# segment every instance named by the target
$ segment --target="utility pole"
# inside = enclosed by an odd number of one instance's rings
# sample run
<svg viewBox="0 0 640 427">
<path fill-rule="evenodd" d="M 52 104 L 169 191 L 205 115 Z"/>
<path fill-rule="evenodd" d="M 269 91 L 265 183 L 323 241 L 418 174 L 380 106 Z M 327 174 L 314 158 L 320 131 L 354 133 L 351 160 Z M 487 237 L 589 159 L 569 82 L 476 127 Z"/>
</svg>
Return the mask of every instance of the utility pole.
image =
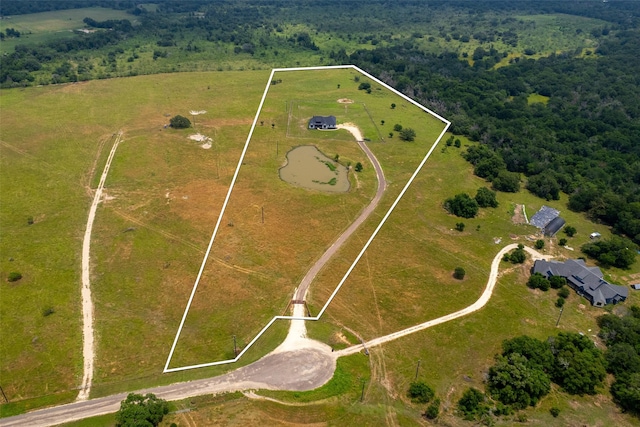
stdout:
<svg viewBox="0 0 640 427">
<path fill-rule="evenodd" d="M 264 207 L 262 207 L 261 210 L 262 220 L 262 224 L 264 224 Z"/>
<path fill-rule="evenodd" d="M 417 364 L 415 376 L 414 381 L 417 381 L 419 369 L 421 362 L 421 360 L 419 359 Z"/>
<path fill-rule="evenodd" d="M 561 307 L 560 311 L 559 316 L 556 323 L 556 327 L 558 327 L 563 311 L 564 307 L 565 306 Z"/>
<path fill-rule="evenodd" d="M 363 378 L 361 381 L 362 381 L 362 386 L 361 397 L 360 401 L 363 402 L 365 387 L 366 382 Z"/>
<path fill-rule="evenodd" d="M 1 386 L 0 387 L 0 391 L 2 394 L 6 403 L 9 403 L 9 401 L 6 396 Z"/>
<path fill-rule="evenodd" d="M 237 336 L 233 335 L 234 349 L 234 357 L 237 357 L 237 352 L 236 337 Z"/>
</svg>

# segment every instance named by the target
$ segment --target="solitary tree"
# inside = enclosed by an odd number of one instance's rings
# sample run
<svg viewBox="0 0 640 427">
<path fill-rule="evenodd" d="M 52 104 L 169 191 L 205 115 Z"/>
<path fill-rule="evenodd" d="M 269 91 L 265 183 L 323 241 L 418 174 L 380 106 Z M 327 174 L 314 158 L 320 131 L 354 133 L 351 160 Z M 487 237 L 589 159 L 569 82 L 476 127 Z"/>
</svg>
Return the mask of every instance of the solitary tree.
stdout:
<svg viewBox="0 0 640 427">
<path fill-rule="evenodd" d="M 399 132 L 403 129 L 402 125 L 398 124 L 395 124 L 393 129 L 395 130 L 393 131 Z"/>
<path fill-rule="evenodd" d="M 416 132 L 411 128 L 403 128 L 400 132 L 400 138 L 405 141 L 410 142 L 414 141 L 416 136 Z"/>
<path fill-rule="evenodd" d="M 121 402 L 120 410 L 116 414 L 116 427 L 158 426 L 165 415 L 169 412 L 167 401 L 158 398 L 153 394 L 139 395 L 141 394 L 130 393 L 125 400 Z"/>
<path fill-rule="evenodd" d="M 544 240 L 540 239 L 538 239 L 535 243 L 535 248 L 539 250 L 543 248 L 544 248 L 545 243 Z"/>
<path fill-rule="evenodd" d="M 524 246 L 521 244 L 519 244 L 517 249 L 513 250 L 509 255 L 509 261 L 514 264 L 523 263 L 526 259 L 526 254 L 524 250 Z"/>
<path fill-rule="evenodd" d="M 355 171 L 357 172 L 361 172 L 363 170 L 363 166 L 361 162 L 357 162 L 355 166 Z"/>
<path fill-rule="evenodd" d="M 560 289 L 561 288 L 565 285 L 567 284 L 566 278 L 565 278 L 561 276 L 551 276 L 550 278 L 549 276 L 549 281 L 552 288 L 556 289 Z"/>
<path fill-rule="evenodd" d="M 18 272 L 10 272 L 8 276 L 8 281 L 11 282 L 15 282 L 21 279 L 22 278 L 22 274 Z"/>
<path fill-rule="evenodd" d="M 391 103 L 391 109 L 395 109 L 396 108 L 396 104 L 395 103 Z"/>
<path fill-rule="evenodd" d="M 172 128 L 179 129 L 187 128 L 191 127 L 191 123 L 189 119 L 185 117 L 180 115 L 176 115 L 170 119 L 170 124 Z"/>
<path fill-rule="evenodd" d="M 458 408 L 465 416 L 465 418 L 473 419 L 473 417 L 480 414 L 483 410 L 485 398 L 483 393 L 479 390 L 475 388 L 471 387 L 464 392 L 461 398 L 458 402 Z"/>
<path fill-rule="evenodd" d="M 456 223 L 456 230 L 461 232 L 464 231 L 465 227 L 465 224 L 463 222 L 460 222 Z"/>
<path fill-rule="evenodd" d="M 440 406 L 441 402 L 439 398 L 435 398 L 427 408 L 424 414 L 426 418 L 431 419 L 435 419 L 439 416 L 440 410 Z"/>
<path fill-rule="evenodd" d="M 544 277 L 541 273 L 535 272 L 537 273 L 532 274 L 527 282 L 527 286 L 533 289 L 540 289 L 546 292 L 550 287 L 550 283 L 548 279 Z"/>
<path fill-rule="evenodd" d="M 577 231 L 575 227 L 571 226 L 565 226 L 564 229 L 565 234 L 570 237 L 573 237 Z"/>
<path fill-rule="evenodd" d="M 466 273 L 463 267 L 456 267 L 454 271 L 454 278 L 460 280 L 464 279 Z"/>
<path fill-rule="evenodd" d="M 414 402 L 421 403 L 428 403 L 434 397 L 435 393 L 433 389 L 423 381 L 419 381 L 417 382 L 412 382 L 408 391 L 408 395 Z"/>
</svg>

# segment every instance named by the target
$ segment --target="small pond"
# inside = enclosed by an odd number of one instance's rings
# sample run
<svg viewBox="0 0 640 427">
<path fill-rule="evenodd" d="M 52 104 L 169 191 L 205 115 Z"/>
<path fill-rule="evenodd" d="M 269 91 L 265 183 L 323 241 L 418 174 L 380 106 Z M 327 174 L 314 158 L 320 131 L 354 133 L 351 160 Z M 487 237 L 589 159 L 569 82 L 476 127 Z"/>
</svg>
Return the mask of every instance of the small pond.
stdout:
<svg viewBox="0 0 640 427">
<path fill-rule="evenodd" d="M 314 146 L 308 145 L 294 148 L 287 153 L 287 161 L 286 165 L 279 169 L 279 174 L 281 179 L 295 186 L 316 190 L 328 192 L 348 192 L 350 185 L 346 167 L 335 162 L 326 156 Z"/>
</svg>

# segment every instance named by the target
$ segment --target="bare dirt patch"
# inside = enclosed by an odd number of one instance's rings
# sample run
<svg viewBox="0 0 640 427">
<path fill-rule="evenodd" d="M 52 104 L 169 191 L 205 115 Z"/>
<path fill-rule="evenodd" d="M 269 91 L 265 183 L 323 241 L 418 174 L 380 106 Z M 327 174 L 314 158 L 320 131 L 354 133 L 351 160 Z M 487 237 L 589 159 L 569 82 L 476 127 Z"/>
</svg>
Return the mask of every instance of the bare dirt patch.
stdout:
<svg viewBox="0 0 640 427">
<path fill-rule="evenodd" d="M 202 143 L 201 147 L 205 149 L 210 149 L 212 145 L 212 138 L 206 136 L 199 133 L 198 134 L 194 134 L 189 136 L 189 139 L 194 140 L 192 141 L 202 142 Z"/>
<path fill-rule="evenodd" d="M 337 100 L 338 103 L 345 104 L 350 104 L 354 103 L 354 100 L 347 98 L 341 98 Z"/>
<path fill-rule="evenodd" d="M 512 217 L 512 222 L 515 224 L 526 224 L 526 221 L 523 210 L 523 205 L 519 204 L 518 203 L 515 207 L 514 213 Z"/>
</svg>

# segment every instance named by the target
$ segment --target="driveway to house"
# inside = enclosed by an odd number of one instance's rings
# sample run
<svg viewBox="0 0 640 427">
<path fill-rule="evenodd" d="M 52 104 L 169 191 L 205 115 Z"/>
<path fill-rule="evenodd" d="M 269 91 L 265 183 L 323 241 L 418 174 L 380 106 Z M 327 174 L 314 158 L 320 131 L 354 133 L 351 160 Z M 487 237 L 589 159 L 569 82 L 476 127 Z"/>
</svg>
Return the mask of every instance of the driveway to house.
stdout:
<svg viewBox="0 0 640 427">
<path fill-rule="evenodd" d="M 479 310 L 486 305 L 491 297 L 498 278 L 498 270 L 504 254 L 516 248 L 519 244 L 510 244 L 501 249 L 494 258 L 491 266 L 490 275 L 484 291 L 478 300 L 470 306 L 456 312 L 411 327 L 391 334 L 373 339 L 364 343 L 341 350 L 336 353 L 338 357 L 353 354 L 363 350 L 366 348 L 377 346 L 408 335 L 467 315 Z M 551 255 L 543 255 L 535 250 L 525 246 L 524 249 L 530 254 L 534 260 L 541 259 L 551 259 Z"/>
<path fill-rule="evenodd" d="M 378 205 L 387 186 L 387 182 L 380 164 L 376 157 L 365 143 L 363 137 L 359 128 L 353 124 L 349 123 L 337 125 L 338 129 L 344 129 L 350 132 L 354 137 L 360 147 L 366 155 L 375 170 L 378 183 L 376 194 L 368 205 L 364 208 L 360 214 L 315 263 L 307 273 L 302 280 L 296 291 L 293 299 L 301 301 L 305 299 L 308 288 L 319 272 L 324 266 L 337 252 L 346 241 L 356 230 L 370 215 Z"/>
</svg>

